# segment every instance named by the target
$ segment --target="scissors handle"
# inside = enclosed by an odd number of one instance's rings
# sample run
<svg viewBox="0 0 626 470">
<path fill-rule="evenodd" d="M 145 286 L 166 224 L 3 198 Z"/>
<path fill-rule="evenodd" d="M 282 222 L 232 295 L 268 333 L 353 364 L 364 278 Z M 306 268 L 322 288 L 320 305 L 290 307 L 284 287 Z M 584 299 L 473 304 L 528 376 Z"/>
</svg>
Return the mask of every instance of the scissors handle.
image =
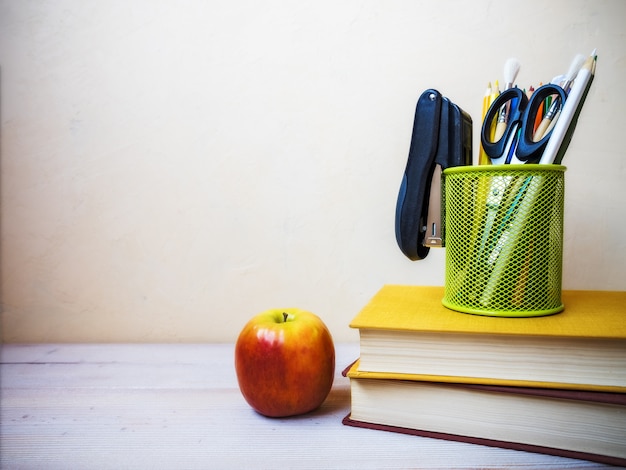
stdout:
<svg viewBox="0 0 626 470">
<path fill-rule="evenodd" d="M 527 107 L 528 99 L 521 89 L 514 87 L 504 91 L 494 100 L 485 117 L 481 129 L 481 141 L 484 151 L 491 159 L 493 163 L 504 159 L 505 153 L 512 134 L 516 132 L 518 127 L 517 124 L 521 119 L 523 110 Z M 500 118 L 502 110 L 504 106 L 508 107 L 508 111 L 506 127 L 504 133 L 500 139 L 494 142 L 491 137 L 491 129 L 493 121 Z"/>
<path fill-rule="evenodd" d="M 520 136 L 516 152 L 516 157 L 521 161 L 527 163 L 537 163 L 541 158 L 552 132 L 552 130 L 544 134 L 541 138 L 536 141 L 535 130 L 535 124 L 536 118 L 542 103 L 550 96 L 557 95 L 553 100 L 559 100 L 558 106 L 563 106 L 567 97 L 566 93 L 560 85 L 551 84 L 547 84 L 535 90 L 530 99 L 521 121 L 521 129 Z M 547 116 L 544 114 L 543 118 L 551 119 L 555 116 Z"/>
</svg>

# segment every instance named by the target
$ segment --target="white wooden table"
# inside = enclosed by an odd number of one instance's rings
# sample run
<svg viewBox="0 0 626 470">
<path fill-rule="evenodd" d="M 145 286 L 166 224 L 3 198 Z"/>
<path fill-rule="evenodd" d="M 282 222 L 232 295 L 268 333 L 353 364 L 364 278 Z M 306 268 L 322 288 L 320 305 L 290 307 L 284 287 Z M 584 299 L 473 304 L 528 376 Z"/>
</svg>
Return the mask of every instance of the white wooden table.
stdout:
<svg viewBox="0 0 626 470">
<path fill-rule="evenodd" d="M 358 355 L 358 344 L 337 344 L 337 369 L 335 383 L 327 400 L 319 410 L 304 416 L 287 419 L 266 419 L 250 409 L 239 392 L 234 371 L 232 344 L 201 345 L 99 344 L 39 344 L 35 345 L 3 345 L 1 351 L 0 469 L 125 469 L 334 468 L 436 468 L 441 469 L 468 468 L 575 469 L 610 468 L 599 464 L 535 454 L 349 427 L 340 424 L 350 407 L 349 382 L 339 372 Z"/>
</svg>

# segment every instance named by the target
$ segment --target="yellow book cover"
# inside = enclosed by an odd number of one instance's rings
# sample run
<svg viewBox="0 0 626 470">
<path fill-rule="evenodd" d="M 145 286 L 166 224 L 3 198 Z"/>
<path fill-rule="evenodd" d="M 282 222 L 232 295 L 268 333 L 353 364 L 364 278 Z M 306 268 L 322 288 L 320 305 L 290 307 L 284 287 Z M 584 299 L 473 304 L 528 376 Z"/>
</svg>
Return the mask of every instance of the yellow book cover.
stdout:
<svg viewBox="0 0 626 470">
<path fill-rule="evenodd" d="M 421 286 L 385 285 L 357 315 L 350 324 L 351 328 L 364 329 L 411 330 L 456 333 L 557 336 L 608 338 L 626 340 L 626 292 L 604 291 L 562 291 L 562 298 L 565 308 L 563 312 L 551 316 L 520 318 L 509 318 L 473 315 L 454 311 L 443 306 L 442 301 L 444 294 L 444 287 Z"/>
<path fill-rule="evenodd" d="M 383 287 L 349 325 L 360 330 L 360 355 L 359 374 L 373 374 L 380 378 L 405 376 L 411 380 L 502 385 L 551 388 L 626 392 L 626 292 L 576 291 L 563 291 L 565 310 L 552 316 L 524 318 L 511 318 L 480 316 L 456 312 L 441 305 L 444 288 L 388 285 Z"/>
<path fill-rule="evenodd" d="M 364 371 L 360 369 L 360 360 L 357 359 L 349 368 L 344 371 L 344 375 L 349 378 L 356 379 L 399 380 L 415 382 L 423 382 L 449 384 L 480 385 L 503 387 L 550 389 L 577 391 L 583 390 L 591 392 L 605 392 L 626 394 L 626 387 L 616 386 L 604 386 L 584 384 L 574 384 L 558 382 L 537 381 L 527 380 L 516 380 L 486 377 L 457 376 L 405 373 Z"/>
</svg>

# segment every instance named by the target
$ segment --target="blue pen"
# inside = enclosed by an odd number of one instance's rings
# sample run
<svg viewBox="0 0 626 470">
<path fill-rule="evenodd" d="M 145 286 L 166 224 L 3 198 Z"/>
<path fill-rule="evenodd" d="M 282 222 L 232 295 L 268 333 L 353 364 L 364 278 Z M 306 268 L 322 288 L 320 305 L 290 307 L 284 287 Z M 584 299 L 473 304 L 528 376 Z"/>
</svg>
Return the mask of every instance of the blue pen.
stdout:
<svg viewBox="0 0 626 470">
<path fill-rule="evenodd" d="M 519 129 L 514 134 L 513 139 L 508 151 L 506 158 L 504 162 L 506 164 L 510 164 L 517 148 L 517 144 L 519 137 Z M 510 100 L 510 109 L 517 109 L 518 105 L 519 98 L 515 97 Z"/>
<path fill-rule="evenodd" d="M 505 161 L 505 164 L 509 164 L 524 163 L 517 160 L 515 156 L 518 145 L 521 129 L 518 129 L 514 136 Z"/>
</svg>

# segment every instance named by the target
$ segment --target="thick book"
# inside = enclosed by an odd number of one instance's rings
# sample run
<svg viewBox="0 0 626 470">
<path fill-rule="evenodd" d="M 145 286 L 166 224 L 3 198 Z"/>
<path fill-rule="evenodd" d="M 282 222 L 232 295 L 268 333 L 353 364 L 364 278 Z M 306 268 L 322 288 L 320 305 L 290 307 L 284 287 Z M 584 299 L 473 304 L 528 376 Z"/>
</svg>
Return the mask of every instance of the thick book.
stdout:
<svg viewBox="0 0 626 470">
<path fill-rule="evenodd" d="M 538 388 L 427 382 L 396 379 L 392 374 L 360 374 L 357 362 L 344 372 L 351 380 L 351 412 L 342 422 L 347 425 L 422 436 L 594 461 L 615 465 L 626 466 L 626 393 L 580 391 Z"/>
<path fill-rule="evenodd" d="M 594 291 L 564 291 L 561 296 L 565 306 L 564 312 L 549 316 L 526 318 L 508 318 L 472 315 L 455 311 L 442 306 L 443 287 L 385 285 L 349 324 L 360 332 L 360 370 L 366 372 L 385 372 L 410 375 L 421 380 L 567 389 L 626 392 L 626 292 Z"/>
</svg>

